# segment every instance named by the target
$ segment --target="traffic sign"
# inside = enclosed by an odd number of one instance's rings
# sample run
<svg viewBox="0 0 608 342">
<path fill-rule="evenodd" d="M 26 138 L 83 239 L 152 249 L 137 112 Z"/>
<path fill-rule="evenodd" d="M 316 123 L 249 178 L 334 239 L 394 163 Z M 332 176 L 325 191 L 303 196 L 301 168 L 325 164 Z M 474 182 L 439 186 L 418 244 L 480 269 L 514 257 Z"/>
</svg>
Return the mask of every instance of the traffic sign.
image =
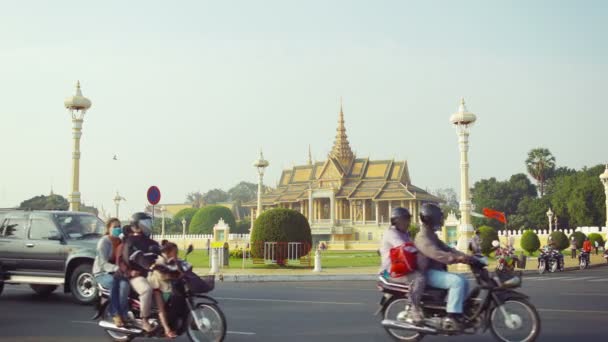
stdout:
<svg viewBox="0 0 608 342">
<path fill-rule="evenodd" d="M 155 186 L 152 186 L 148 189 L 147 194 L 147 198 L 150 204 L 154 206 L 155 205 L 159 203 L 161 198 L 161 194 L 159 188 Z"/>
</svg>

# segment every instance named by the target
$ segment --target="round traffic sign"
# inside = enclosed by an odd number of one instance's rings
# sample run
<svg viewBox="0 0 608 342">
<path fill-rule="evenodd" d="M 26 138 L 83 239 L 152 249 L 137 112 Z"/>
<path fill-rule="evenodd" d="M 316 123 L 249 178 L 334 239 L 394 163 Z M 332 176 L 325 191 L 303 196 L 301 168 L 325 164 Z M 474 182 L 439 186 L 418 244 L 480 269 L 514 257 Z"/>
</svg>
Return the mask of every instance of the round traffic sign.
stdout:
<svg viewBox="0 0 608 342">
<path fill-rule="evenodd" d="M 155 205 L 159 203 L 161 198 L 161 194 L 159 188 L 155 186 L 152 186 L 148 189 L 147 194 L 147 198 L 149 202 L 151 205 Z"/>
</svg>

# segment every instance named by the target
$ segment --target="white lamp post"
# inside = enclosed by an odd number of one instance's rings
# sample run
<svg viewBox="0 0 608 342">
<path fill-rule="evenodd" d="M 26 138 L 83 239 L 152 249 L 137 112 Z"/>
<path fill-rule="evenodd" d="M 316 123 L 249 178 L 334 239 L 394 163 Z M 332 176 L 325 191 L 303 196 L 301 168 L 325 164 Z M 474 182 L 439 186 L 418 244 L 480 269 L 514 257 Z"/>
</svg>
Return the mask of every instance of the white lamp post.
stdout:
<svg viewBox="0 0 608 342">
<path fill-rule="evenodd" d="M 124 197 L 120 196 L 118 191 L 117 190 L 116 195 L 113 200 L 115 204 L 116 212 L 116 218 L 120 218 L 119 215 L 119 206 L 121 201 L 126 201 L 126 199 Z"/>
<path fill-rule="evenodd" d="M 471 221 L 471 203 L 469 185 L 469 177 L 468 172 L 469 168 L 468 155 L 468 140 L 470 128 L 476 121 L 476 115 L 467 110 L 464 99 L 462 98 L 457 112 L 453 114 L 450 118 L 451 123 L 455 125 L 457 129 L 459 140 L 461 175 L 461 197 L 459 206 L 461 214 L 457 248 L 462 251 L 466 251 L 474 230 Z"/>
<path fill-rule="evenodd" d="M 254 162 L 253 166 L 257 168 L 259 178 L 258 179 L 257 207 L 256 214 L 256 219 L 262 212 L 262 195 L 263 179 L 265 168 L 269 166 L 269 162 L 266 160 L 264 158 L 262 150 L 260 148 L 260 158 Z M 252 214 L 251 225 L 253 229 L 253 223 L 254 219 Z M 251 228 L 250 232 L 251 234 Z"/>
<path fill-rule="evenodd" d="M 181 222 L 182 223 L 183 231 L 183 248 L 185 252 L 186 246 L 186 242 L 185 238 L 186 232 L 186 224 L 187 222 L 185 218 L 183 218 Z"/>
<path fill-rule="evenodd" d="M 71 113 L 72 119 L 73 144 L 72 161 L 72 191 L 69 197 L 70 207 L 70 211 L 79 211 L 81 202 L 81 198 L 79 190 L 79 172 L 80 150 L 80 141 L 82 134 L 82 128 L 84 117 L 87 111 L 91 106 L 91 101 L 82 95 L 79 80 L 76 85 L 76 90 L 75 95 L 69 97 L 64 100 L 64 106 Z"/>
<path fill-rule="evenodd" d="M 552 225 L 554 213 L 552 211 L 550 207 L 546 213 L 546 214 L 548 218 L 549 224 L 549 235 L 551 235 L 552 231 Z"/>
</svg>

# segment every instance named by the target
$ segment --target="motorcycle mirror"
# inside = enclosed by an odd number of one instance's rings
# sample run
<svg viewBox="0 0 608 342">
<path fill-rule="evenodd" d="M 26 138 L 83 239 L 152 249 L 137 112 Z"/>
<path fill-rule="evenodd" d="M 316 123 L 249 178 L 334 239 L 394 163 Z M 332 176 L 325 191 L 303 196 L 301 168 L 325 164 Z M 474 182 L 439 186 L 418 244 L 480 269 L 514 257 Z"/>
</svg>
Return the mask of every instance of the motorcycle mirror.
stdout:
<svg viewBox="0 0 608 342">
<path fill-rule="evenodd" d="M 498 248 L 500 246 L 500 242 L 497 240 L 493 240 L 492 242 L 492 246 L 496 248 Z"/>
<path fill-rule="evenodd" d="M 191 244 L 190 243 L 187 249 L 186 254 L 186 255 L 190 254 L 193 250 L 193 245 Z"/>
</svg>

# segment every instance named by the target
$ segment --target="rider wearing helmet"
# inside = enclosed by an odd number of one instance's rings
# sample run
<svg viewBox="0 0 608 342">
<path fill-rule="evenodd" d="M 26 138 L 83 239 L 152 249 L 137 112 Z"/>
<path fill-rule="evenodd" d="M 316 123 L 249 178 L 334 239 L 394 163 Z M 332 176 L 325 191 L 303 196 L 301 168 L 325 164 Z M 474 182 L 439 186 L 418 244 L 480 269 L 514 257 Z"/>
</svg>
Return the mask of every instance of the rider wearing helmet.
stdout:
<svg viewBox="0 0 608 342">
<path fill-rule="evenodd" d="M 420 307 L 420 300 L 424 290 L 425 281 L 422 273 L 415 271 L 403 276 L 398 277 L 394 277 L 390 275 L 391 263 L 390 252 L 392 248 L 404 245 L 404 244 L 413 242 L 409 232 L 409 228 L 411 221 L 411 214 L 407 209 L 400 207 L 392 209 L 391 216 L 391 225 L 384 233 L 380 248 L 381 262 L 381 266 L 380 273 L 384 275 L 389 281 L 397 283 L 409 284 L 410 296 L 412 307 L 409 312 L 409 316 L 412 321 L 417 324 L 423 321 L 424 316 Z"/>
<path fill-rule="evenodd" d="M 147 253 L 152 250 L 159 249 L 158 243 L 149 237 L 152 230 L 152 218 L 147 213 L 139 212 L 132 215 L 131 222 L 131 233 L 125 240 L 122 253 L 122 259 L 129 269 L 129 281 L 132 288 L 139 294 L 142 324 L 142 328 L 147 331 L 151 331 L 152 327 L 147 320 L 151 313 L 153 291 L 147 279 L 147 267 L 134 260 L 135 253 L 139 252 Z"/>
<path fill-rule="evenodd" d="M 467 255 L 451 248 L 438 238 L 436 230 L 441 229 L 443 222 L 443 214 L 440 208 L 434 204 L 427 203 L 422 205 L 420 212 L 420 218 L 422 222 L 422 227 L 415 240 L 416 247 L 418 248 L 418 269 L 425 274 L 426 281 L 430 286 L 448 290 L 446 311 L 449 315 L 444 321 L 444 329 L 458 330 L 462 329 L 461 321 L 462 323 L 463 304 L 468 292 L 468 282 L 466 278 L 459 274 L 451 273 L 447 272 L 447 265 L 457 263 L 465 263 L 470 259 Z"/>
</svg>

